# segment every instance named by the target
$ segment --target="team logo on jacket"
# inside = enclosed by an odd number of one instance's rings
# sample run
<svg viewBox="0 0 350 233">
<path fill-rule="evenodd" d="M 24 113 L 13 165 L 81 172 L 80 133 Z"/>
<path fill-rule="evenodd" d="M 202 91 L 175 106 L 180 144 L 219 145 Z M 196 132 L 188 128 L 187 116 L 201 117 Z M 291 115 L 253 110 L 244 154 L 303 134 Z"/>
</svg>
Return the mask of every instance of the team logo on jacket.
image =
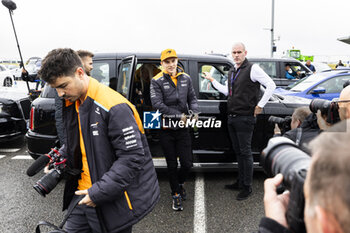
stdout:
<svg viewBox="0 0 350 233">
<path fill-rule="evenodd" d="M 152 111 L 153 112 L 147 112 L 145 111 L 143 116 L 143 125 L 145 129 L 160 129 L 161 127 L 161 114 L 158 109 L 156 112 Z"/>
<path fill-rule="evenodd" d="M 97 122 L 90 125 L 90 126 L 92 130 L 92 135 L 95 136 L 99 136 L 98 127 L 99 122 Z"/>
</svg>

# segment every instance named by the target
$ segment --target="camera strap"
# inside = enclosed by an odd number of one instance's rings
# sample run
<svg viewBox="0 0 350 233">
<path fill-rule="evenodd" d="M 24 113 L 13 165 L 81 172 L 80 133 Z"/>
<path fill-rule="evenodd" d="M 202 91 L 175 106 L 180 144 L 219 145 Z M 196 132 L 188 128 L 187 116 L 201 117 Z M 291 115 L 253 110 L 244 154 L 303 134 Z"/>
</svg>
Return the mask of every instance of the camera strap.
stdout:
<svg viewBox="0 0 350 233">
<path fill-rule="evenodd" d="M 45 221 L 39 221 L 38 226 L 37 224 L 36 231 L 34 232 L 39 233 L 41 233 L 40 228 L 40 226 L 46 226 L 50 227 L 54 229 L 53 231 L 50 231 L 50 233 L 67 233 L 66 231 L 49 222 Z"/>
<path fill-rule="evenodd" d="M 300 144 L 302 133 L 302 128 L 300 127 L 298 128 L 297 129 L 296 141 L 295 142 L 298 147 Z"/>
<path fill-rule="evenodd" d="M 41 233 L 40 228 L 40 226 L 47 226 L 52 228 L 55 230 L 48 232 L 51 233 L 67 233 L 64 229 L 63 231 L 63 227 L 65 223 L 75 207 L 83 197 L 82 195 L 80 198 L 76 198 L 73 203 L 73 204 L 69 206 L 72 208 L 68 208 L 67 213 L 65 216 L 65 217 L 59 226 L 57 226 L 49 222 L 45 221 L 39 221 L 39 223 L 37 225 L 35 233 Z"/>
</svg>

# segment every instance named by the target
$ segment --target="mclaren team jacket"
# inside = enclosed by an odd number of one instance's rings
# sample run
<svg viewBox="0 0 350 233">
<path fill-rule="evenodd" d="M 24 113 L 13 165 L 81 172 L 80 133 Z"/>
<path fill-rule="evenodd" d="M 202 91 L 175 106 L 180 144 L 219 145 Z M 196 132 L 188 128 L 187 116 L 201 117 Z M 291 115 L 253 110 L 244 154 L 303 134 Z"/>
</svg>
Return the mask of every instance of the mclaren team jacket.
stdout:
<svg viewBox="0 0 350 233">
<path fill-rule="evenodd" d="M 157 178 L 149 149 L 140 118 L 134 106 L 118 93 L 94 79 L 90 78 L 86 100 L 79 106 L 79 113 L 81 128 L 92 185 L 88 190 L 90 198 L 97 206 L 97 212 L 108 232 L 117 232 L 136 223 L 154 208 L 159 198 L 160 193 Z M 68 166 L 81 169 L 82 165 L 79 141 L 79 122 L 74 103 L 66 101 L 63 111 L 63 115 L 66 132 L 66 139 L 65 144 L 61 149 L 61 154 L 66 157 Z M 77 188 L 79 177 L 67 179 L 64 194 L 64 209 L 67 208 Z"/>
<path fill-rule="evenodd" d="M 151 84 L 151 89 L 150 91 L 152 104 L 154 108 L 159 110 L 163 115 L 174 116 L 178 116 L 183 113 L 188 114 L 188 110 L 192 110 L 194 114 L 199 112 L 197 100 L 190 76 L 185 73 L 178 67 L 177 81 L 177 85 L 173 82 L 169 74 L 161 72 L 152 79 Z"/>
</svg>

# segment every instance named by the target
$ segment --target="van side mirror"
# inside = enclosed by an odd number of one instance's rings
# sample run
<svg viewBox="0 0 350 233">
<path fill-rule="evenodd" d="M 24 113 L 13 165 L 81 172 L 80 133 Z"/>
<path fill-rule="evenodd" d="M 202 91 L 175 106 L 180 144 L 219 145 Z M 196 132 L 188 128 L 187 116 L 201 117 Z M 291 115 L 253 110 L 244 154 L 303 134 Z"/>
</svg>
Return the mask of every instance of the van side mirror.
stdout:
<svg viewBox="0 0 350 233">
<path fill-rule="evenodd" d="M 225 66 L 223 70 L 225 71 L 229 71 L 230 69 L 230 67 L 229 66 Z"/>
</svg>

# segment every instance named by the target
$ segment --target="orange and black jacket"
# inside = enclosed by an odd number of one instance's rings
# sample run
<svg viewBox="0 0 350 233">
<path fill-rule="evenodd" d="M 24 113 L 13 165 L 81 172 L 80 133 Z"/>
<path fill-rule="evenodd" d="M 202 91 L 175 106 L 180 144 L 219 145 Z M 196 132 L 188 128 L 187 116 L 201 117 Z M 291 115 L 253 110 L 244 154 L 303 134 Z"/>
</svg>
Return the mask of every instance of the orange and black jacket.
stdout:
<svg viewBox="0 0 350 233">
<path fill-rule="evenodd" d="M 88 190 L 90 198 L 97 206 L 102 214 L 98 219 L 103 219 L 103 223 L 109 232 L 117 232 L 136 223 L 154 208 L 160 195 L 158 182 L 150 152 L 139 115 L 133 105 L 118 93 L 94 79 L 90 78 L 86 100 L 79 106 L 79 115 L 83 139 L 92 185 Z M 60 151 L 67 159 L 68 166 L 78 169 L 82 169 L 82 157 L 80 147 L 79 119 L 74 104 L 66 101 L 63 111 L 63 117 L 66 130 L 66 141 Z M 67 179 L 64 194 L 64 209 L 67 208 L 77 188 L 79 177 Z"/>
<path fill-rule="evenodd" d="M 194 113 L 199 113 L 197 98 L 195 94 L 190 76 L 182 71 L 181 68 L 178 68 L 177 79 L 177 84 L 175 84 L 169 74 L 161 72 L 152 79 L 151 84 L 151 97 L 152 105 L 154 109 L 158 109 L 163 115 L 167 115 L 178 116 L 182 114 L 188 114 L 190 109 Z"/>
</svg>

